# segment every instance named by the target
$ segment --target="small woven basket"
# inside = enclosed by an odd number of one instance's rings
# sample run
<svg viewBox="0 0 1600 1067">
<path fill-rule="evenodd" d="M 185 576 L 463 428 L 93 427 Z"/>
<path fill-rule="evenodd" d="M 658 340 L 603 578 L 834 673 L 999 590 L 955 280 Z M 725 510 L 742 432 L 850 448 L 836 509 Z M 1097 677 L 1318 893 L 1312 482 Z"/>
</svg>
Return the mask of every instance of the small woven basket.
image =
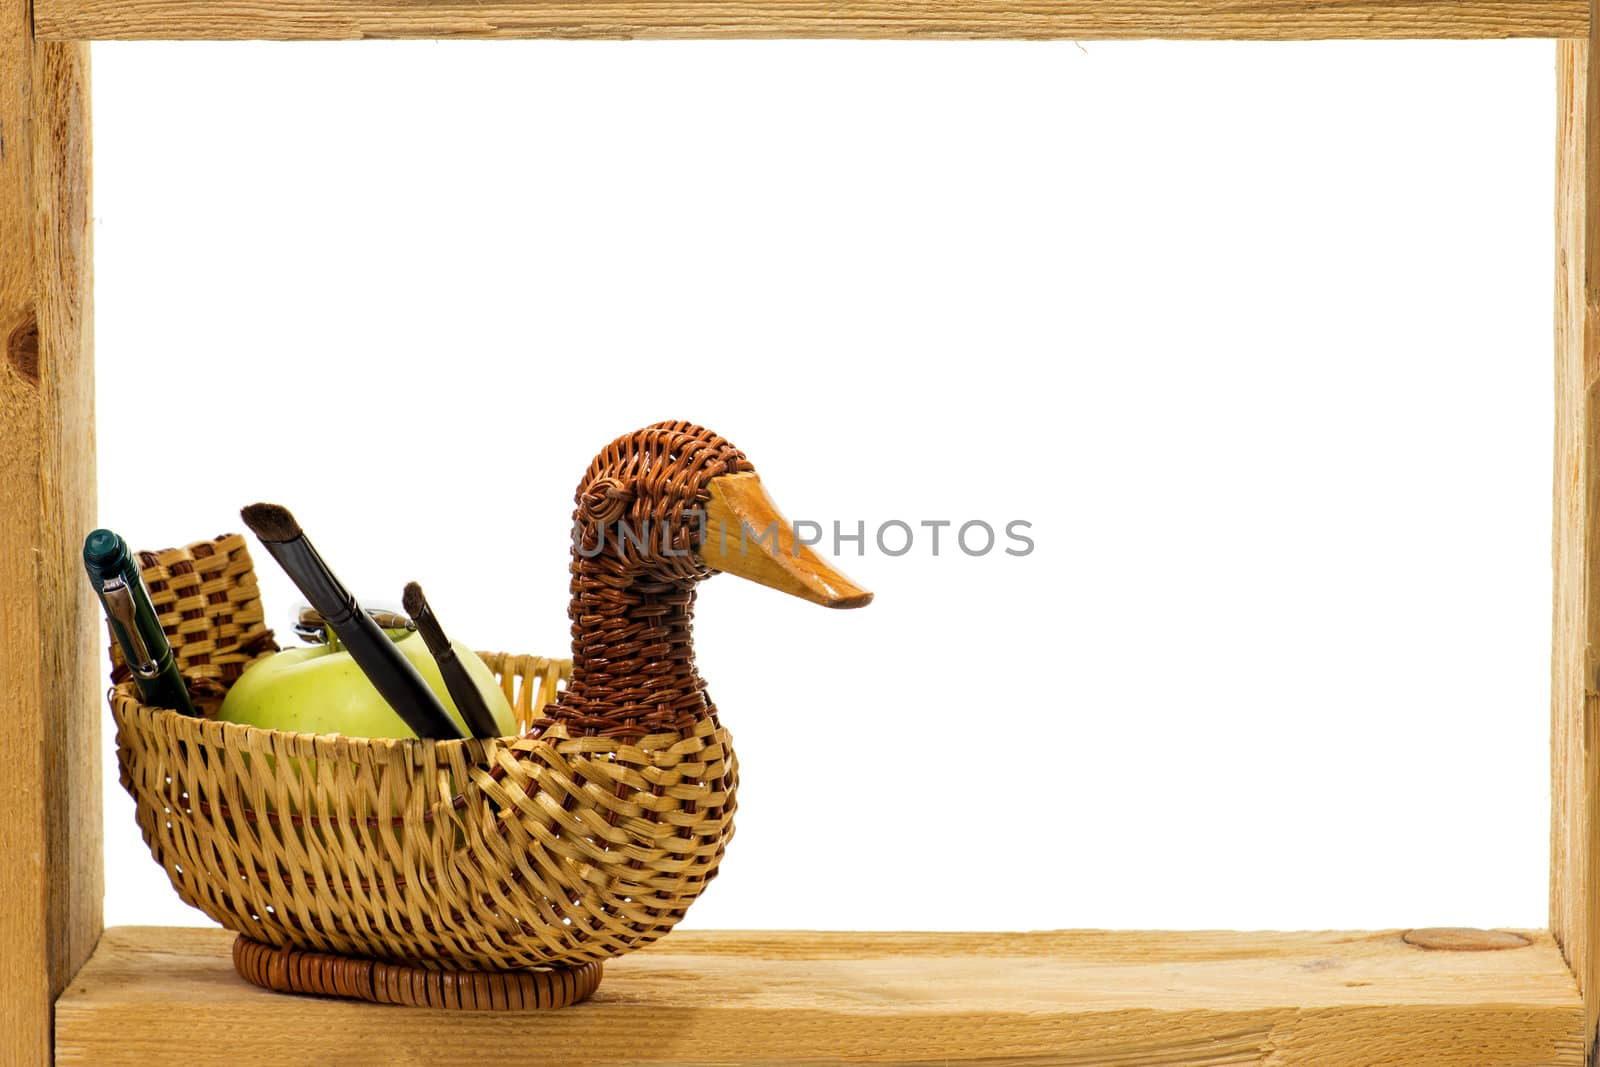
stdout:
<svg viewBox="0 0 1600 1067">
<path fill-rule="evenodd" d="M 732 831 L 734 760 L 726 730 L 707 720 L 690 732 L 626 739 L 570 736 L 562 723 L 543 720 L 535 736 L 465 741 L 370 739 L 273 731 L 197 718 L 145 705 L 113 641 L 112 706 L 122 784 L 134 798 L 144 839 L 183 900 L 243 936 L 235 954 L 241 975 L 274 988 L 459 1007 L 547 1007 L 584 998 L 599 982 L 599 961 L 648 944 L 669 932 L 714 874 Z M 278 648 L 265 624 L 245 539 L 233 533 L 181 549 L 138 554 L 144 578 L 197 706 L 212 716 L 227 688 L 255 658 Z M 571 673 L 569 661 L 523 655 L 485 654 L 526 733 Z"/>
</svg>

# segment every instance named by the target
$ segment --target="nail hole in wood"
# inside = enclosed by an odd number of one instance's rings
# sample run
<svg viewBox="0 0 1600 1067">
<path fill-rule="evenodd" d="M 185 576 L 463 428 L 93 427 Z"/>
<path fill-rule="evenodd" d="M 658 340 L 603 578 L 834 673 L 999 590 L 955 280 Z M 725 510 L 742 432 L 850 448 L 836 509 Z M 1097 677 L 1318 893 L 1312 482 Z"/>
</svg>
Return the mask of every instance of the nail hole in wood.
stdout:
<svg viewBox="0 0 1600 1067">
<path fill-rule="evenodd" d="M 1532 943 L 1528 937 L 1511 931 L 1486 930 L 1470 928 L 1446 927 L 1442 928 L 1421 928 L 1406 931 L 1401 938 L 1406 942 L 1422 949 L 1454 951 L 1490 951 L 1526 947 Z"/>
</svg>

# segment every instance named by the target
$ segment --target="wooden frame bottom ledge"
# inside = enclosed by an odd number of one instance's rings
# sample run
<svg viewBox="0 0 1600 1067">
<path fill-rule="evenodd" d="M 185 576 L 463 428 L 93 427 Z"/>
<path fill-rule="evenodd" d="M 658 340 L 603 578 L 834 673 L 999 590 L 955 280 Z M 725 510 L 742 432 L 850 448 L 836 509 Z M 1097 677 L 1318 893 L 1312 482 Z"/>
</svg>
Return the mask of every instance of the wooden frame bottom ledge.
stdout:
<svg viewBox="0 0 1600 1067">
<path fill-rule="evenodd" d="M 587 1004 L 554 1012 L 496 1013 L 408 1009 L 269 993 L 238 979 L 231 965 L 232 933 L 212 929 L 121 927 L 106 930 L 92 956 L 58 1000 L 54 1019 L 58 1063 L 256 1064 L 447 1062 L 598 1064 L 772 1064 L 860 1062 L 1117 1065 L 1319 1064 L 1584 1065 L 1584 1008 L 1573 976 L 1548 932 L 1331 932 L 1296 933 L 1068 931 L 1020 934 L 939 934 L 681 931 L 655 946 L 609 963 L 600 989 Z"/>
</svg>

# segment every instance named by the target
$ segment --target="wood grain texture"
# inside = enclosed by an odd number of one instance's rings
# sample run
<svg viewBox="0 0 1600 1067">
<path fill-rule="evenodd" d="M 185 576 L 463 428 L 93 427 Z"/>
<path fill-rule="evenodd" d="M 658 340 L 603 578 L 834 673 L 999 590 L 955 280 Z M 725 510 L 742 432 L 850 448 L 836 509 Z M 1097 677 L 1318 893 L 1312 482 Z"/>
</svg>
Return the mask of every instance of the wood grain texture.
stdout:
<svg viewBox="0 0 1600 1067">
<path fill-rule="evenodd" d="M 1600 70 L 1590 66 L 1591 41 L 1558 42 L 1558 105 L 1555 421 L 1553 560 L 1551 927 L 1586 995 L 1588 1038 L 1593 1044 L 1600 1003 L 1597 969 L 1595 862 L 1600 853 L 1597 716 L 1600 711 L 1600 595 L 1597 591 L 1600 505 L 1600 350 L 1595 333 L 1600 299 L 1600 206 L 1591 190 L 1600 192 L 1596 175 L 1600 159 Z"/>
<path fill-rule="evenodd" d="M 1496 1064 L 1580 1065 L 1583 1059 L 1582 1008 L 1575 983 L 1548 933 L 1527 933 L 1529 945 L 1498 951 L 1427 950 L 1405 943 L 1400 932 L 1295 934 L 1066 932 L 1026 934 L 928 934 L 679 932 L 656 945 L 608 964 L 605 982 L 587 1004 L 546 1014 L 457 1013 L 275 995 L 239 980 L 228 957 L 234 935 L 220 930 L 113 928 L 57 1005 L 57 1051 L 61 1062 L 98 1064 L 163 1062 L 251 1064 L 457 1062 L 479 1052 L 497 1063 L 668 1064 L 926 1063 L 1163 1065 Z"/>
<path fill-rule="evenodd" d="M 50 1053 L 52 1001 L 91 952 L 100 931 L 103 888 L 100 829 L 100 697 L 95 684 L 96 644 L 91 600 L 75 551 L 94 514 L 93 389 L 90 363 L 87 49 L 84 45 L 38 44 L 30 36 L 27 0 L 0 0 L 0 428 L 0 709 L 0 776 L 11 802 L 0 829 L 0 1063 L 44 1063 Z"/>
<path fill-rule="evenodd" d="M 323 39 L 394 38 L 829 38 L 1255 39 L 1580 37 L 1587 33 L 1590 9 L 1584 0 L 1334 0 L 1038 0 L 1009 4 L 928 0 L 568 0 L 535 3 L 524 0 L 272 0 L 36 0 L 37 31 L 46 39 Z"/>
</svg>

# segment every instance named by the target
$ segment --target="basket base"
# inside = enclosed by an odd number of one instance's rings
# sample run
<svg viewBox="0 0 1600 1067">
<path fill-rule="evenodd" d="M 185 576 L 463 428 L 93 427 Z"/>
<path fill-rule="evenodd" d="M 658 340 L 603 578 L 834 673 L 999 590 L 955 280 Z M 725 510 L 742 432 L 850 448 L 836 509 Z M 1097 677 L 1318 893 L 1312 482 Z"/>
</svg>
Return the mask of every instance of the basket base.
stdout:
<svg viewBox="0 0 1600 1067">
<path fill-rule="evenodd" d="M 599 961 L 544 970 L 485 971 L 442 971 L 315 951 L 272 947 L 239 935 L 233 946 L 235 970 L 247 981 L 272 991 L 357 999 L 376 1003 L 461 1010 L 521 1011 L 564 1007 L 586 1000 L 599 986 L 603 968 Z"/>
</svg>

